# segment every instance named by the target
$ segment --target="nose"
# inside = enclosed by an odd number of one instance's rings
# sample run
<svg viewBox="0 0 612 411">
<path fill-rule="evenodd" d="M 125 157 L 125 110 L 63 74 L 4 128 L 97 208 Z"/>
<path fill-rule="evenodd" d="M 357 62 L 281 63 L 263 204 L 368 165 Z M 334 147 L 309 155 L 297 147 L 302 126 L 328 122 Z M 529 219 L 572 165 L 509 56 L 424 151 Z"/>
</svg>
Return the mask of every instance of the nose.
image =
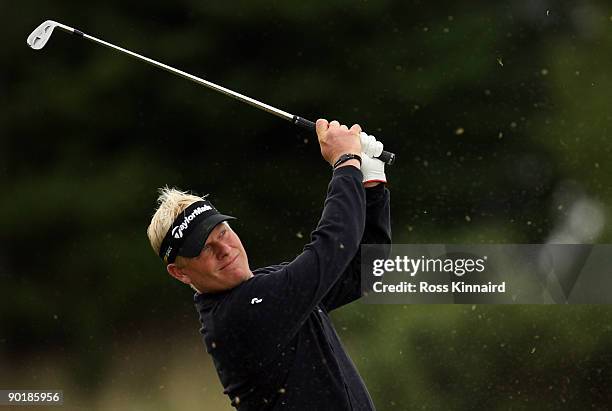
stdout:
<svg viewBox="0 0 612 411">
<path fill-rule="evenodd" d="M 220 242 L 218 246 L 218 250 L 217 257 L 220 261 L 226 257 L 230 254 L 231 248 L 225 243 L 224 242 Z"/>
</svg>

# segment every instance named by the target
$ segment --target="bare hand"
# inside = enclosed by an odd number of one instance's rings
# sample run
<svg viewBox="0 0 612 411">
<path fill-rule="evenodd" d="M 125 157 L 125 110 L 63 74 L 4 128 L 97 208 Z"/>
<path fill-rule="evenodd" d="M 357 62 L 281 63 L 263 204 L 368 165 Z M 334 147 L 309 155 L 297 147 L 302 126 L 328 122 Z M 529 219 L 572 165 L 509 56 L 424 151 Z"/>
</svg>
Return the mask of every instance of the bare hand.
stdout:
<svg viewBox="0 0 612 411">
<path fill-rule="evenodd" d="M 353 125 L 350 129 L 345 125 L 341 125 L 338 121 L 329 122 L 323 118 L 316 121 L 316 130 L 323 158 L 332 166 L 342 154 L 361 154 L 361 143 L 360 139 L 361 127 L 357 124 Z"/>
</svg>

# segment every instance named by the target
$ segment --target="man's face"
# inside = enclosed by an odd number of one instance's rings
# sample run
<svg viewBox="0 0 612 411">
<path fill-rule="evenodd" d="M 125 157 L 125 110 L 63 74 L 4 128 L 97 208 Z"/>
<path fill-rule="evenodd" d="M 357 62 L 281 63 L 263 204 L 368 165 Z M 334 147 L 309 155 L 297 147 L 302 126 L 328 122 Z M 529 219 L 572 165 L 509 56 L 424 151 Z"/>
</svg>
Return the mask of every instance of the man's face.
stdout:
<svg viewBox="0 0 612 411">
<path fill-rule="evenodd" d="M 231 229 L 227 223 L 223 222 L 214 227 L 207 239 L 205 244 L 199 255 L 193 258 L 179 257 L 175 264 L 171 264 L 167 267 L 170 274 L 181 281 L 194 286 L 200 292 L 218 292 L 230 289 L 251 278 L 253 274 L 249 268 L 246 252 L 237 234 Z M 172 265 L 176 267 L 171 270 Z"/>
</svg>

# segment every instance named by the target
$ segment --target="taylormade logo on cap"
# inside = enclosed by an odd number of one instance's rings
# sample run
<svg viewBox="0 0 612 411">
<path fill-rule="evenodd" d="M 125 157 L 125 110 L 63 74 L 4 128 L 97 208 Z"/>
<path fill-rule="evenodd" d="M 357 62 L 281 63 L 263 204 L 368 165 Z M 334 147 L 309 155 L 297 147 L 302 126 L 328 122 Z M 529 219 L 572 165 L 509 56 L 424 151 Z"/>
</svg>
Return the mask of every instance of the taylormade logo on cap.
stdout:
<svg viewBox="0 0 612 411">
<path fill-rule="evenodd" d="M 194 220 L 197 216 L 209 210 L 212 210 L 212 207 L 208 205 L 204 205 L 197 208 L 193 210 L 191 214 L 185 217 L 181 224 L 173 228 L 171 233 L 175 239 L 179 239 L 183 237 L 183 231 L 188 228 L 190 222 Z"/>
</svg>

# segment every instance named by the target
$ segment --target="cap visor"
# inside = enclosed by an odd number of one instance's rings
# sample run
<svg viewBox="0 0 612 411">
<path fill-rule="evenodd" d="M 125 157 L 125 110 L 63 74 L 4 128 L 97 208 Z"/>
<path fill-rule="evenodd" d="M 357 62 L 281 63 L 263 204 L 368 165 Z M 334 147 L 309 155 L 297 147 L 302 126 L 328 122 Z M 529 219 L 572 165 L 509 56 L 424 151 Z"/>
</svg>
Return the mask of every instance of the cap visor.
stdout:
<svg viewBox="0 0 612 411">
<path fill-rule="evenodd" d="M 178 255 L 191 258 L 199 255 L 206 242 L 207 238 L 216 225 L 224 221 L 233 220 L 237 218 L 231 216 L 220 214 L 214 214 L 200 223 L 189 235 L 185 240 L 181 248 L 178 253 Z"/>
</svg>

